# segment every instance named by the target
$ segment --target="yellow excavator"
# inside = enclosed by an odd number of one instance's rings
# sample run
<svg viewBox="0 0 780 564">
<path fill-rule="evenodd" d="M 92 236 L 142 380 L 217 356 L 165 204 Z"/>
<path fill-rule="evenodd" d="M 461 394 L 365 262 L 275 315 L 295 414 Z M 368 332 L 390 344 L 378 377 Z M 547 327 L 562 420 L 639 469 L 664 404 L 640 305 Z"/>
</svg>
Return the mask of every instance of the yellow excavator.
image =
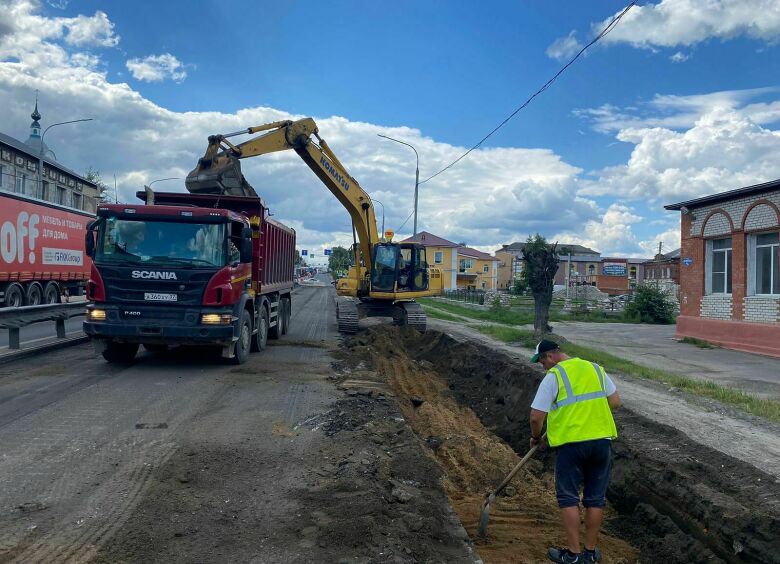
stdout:
<svg viewBox="0 0 780 564">
<path fill-rule="evenodd" d="M 378 233 L 374 209 L 370 196 L 347 171 L 324 140 L 320 137 L 317 125 L 311 117 L 294 121 L 287 120 L 270 123 L 227 134 L 209 136 L 207 151 L 186 179 L 186 188 L 192 193 L 246 196 L 258 196 L 241 172 L 240 160 L 270 153 L 292 149 L 297 153 L 348 211 L 352 219 L 353 233 L 357 240 L 353 246 L 354 263 L 347 276 L 336 281 L 338 330 L 343 333 L 355 333 L 362 317 L 392 317 L 397 325 L 408 325 L 422 331 L 426 329 L 426 314 L 415 298 L 442 294 L 442 271 L 428 266 L 424 246 L 414 243 L 396 243 L 392 241 L 393 232 L 387 231 L 381 239 Z M 227 138 L 248 134 L 262 134 L 234 145 Z"/>
</svg>

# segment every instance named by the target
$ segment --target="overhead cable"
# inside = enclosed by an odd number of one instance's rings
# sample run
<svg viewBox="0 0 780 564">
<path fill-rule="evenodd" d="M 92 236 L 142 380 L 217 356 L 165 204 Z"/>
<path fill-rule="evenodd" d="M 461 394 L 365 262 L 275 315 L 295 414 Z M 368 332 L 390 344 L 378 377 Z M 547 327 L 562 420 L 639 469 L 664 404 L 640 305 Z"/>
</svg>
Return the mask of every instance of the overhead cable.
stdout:
<svg viewBox="0 0 780 564">
<path fill-rule="evenodd" d="M 637 0 L 632 0 L 620 13 L 613 17 L 607 26 L 586 45 L 550 79 L 521 105 L 477 143 L 454 161 L 428 178 L 417 183 L 422 184 L 430 180 L 449 169 L 459 162 L 473 151 L 478 148 L 489 138 L 509 121 L 540 94 L 549 88 L 564 71 L 571 65 L 588 49 L 610 32 L 619 22 L 628 11 L 636 4 Z"/>
</svg>

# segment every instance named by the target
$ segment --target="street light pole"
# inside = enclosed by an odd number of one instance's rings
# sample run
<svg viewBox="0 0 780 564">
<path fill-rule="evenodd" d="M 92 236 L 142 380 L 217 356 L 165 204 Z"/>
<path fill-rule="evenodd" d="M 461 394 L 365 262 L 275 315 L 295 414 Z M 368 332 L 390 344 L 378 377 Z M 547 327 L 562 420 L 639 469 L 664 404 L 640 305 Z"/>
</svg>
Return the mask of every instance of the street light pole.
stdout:
<svg viewBox="0 0 780 564">
<path fill-rule="evenodd" d="M 413 235 L 416 235 L 417 231 L 417 221 L 418 199 L 419 173 L 419 156 L 415 148 L 411 144 L 380 134 L 377 135 L 381 137 L 410 147 L 415 152 L 416 158 L 416 171 L 415 180 L 414 203 L 414 212 Z"/>
<path fill-rule="evenodd" d="M 154 193 L 151 188 L 153 184 L 160 181 L 175 180 L 180 180 L 180 177 L 170 177 L 168 178 L 157 179 L 144 186 L 146 194 L 146 201 L 147 205 L 154 205 L 155 202 Z"/>
<path fill-rule="evenodd" d="M 381 230 L 382 234 L 382 237 L 384 237 L 385 227 L 385 217 L 384 206 L 382 202 L 374 198 L 371 198 L 371 201 L 380 204 L 382 207 L 382 226 Z"/>
<path fill-rule="evenodd" d="M 43 160 L 44 138 L 47 131 L 53 127 L 61 125 L 81 122 L 92 121 L 94 118 L 86 118 L 84 119 L 80 119 L 56 123 L 49 125 L 43 132 L 41 136 L 41 144 L 39 153 L 38 174 L 38 182 L 39 184 L 37 196 L 43 200 Z"/>
</svg>

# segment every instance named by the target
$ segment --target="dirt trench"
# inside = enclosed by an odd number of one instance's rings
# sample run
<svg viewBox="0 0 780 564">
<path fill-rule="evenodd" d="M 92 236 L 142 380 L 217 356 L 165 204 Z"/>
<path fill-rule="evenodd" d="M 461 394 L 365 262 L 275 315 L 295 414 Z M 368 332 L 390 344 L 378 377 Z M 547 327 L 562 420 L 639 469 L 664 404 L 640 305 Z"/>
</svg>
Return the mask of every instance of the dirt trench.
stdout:
<svg viewBox="0 0 780 564">
<path fill-rule="evenodd" d="M 405 418 L 444 472 L 444 486 L 453 506 L 485 562 L 544 562 L 547 546 L 564 544 L 559 522 L 552 473 L 554 458 L 549 450 L 530 462 L 491 511 L 487 540 L 479 540 L 476 533 L 480 506 L 485 494 L 502 480 L 528 447 L 528 408 L 543 374 L 541 370 L 474 342 L 461 342 L 433 330 L 424 334 L 381 325 L 345 342 L 350 353 L 370 362 L 397 395 Z M 780 486 L 774 478 L 726 455 L 691 441 L 683 432 L 622 409 L 615 414 L 620 437 L 614 444 L 614 472 L 608 495 L 609 506 L 600 543 L 607 562 L 723 563 L 780 563 Z"/>
</svg>

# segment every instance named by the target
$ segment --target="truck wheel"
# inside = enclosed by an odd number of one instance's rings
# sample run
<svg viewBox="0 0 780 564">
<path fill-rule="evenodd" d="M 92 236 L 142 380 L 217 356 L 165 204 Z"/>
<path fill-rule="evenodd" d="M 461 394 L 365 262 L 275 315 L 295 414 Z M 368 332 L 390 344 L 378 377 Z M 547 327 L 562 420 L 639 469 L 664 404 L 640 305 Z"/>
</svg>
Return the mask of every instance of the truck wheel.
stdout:
<svg viewBox="0 0 780 564">
<path fill-rule="evenodd" d="M 269 330 L 268 314 L 265 307 L 261 307 L 261 312 L 258 321 L 258 329 L 252 341 L 252 352 L 258 352 L 262 351 L 266 348 Z"/>
<path fill-rule="evenodd" d="M 5 307 L 20 307 L 24 305 L 24 294 L 23 289 L 21 285 L 16 283 L 11 283 L 7 288 L 5 294 Z"/>
<path fill-rule="evenodd" d="M 56 282 L 51 281 L 46 284 L 44 289 L 43 296 L 43 303 L 48 304 L 52 304 L 59 303 L 60 297 L 61 292 L 59 286 Z"/>
<path fill-rule="evenodd" d="M 287 334 L 289 330 L 290 326 L 291 316 L 291 300 L 289 299 L 282 300 L 284 307 L 284 317 L 283 334 Z"/>
<path fill-rule="evenodd" d="M 248 358 L 251 346 L 252 337 L 252 325 L 250 316 L 248 310 L 243 310 L 239 324 L 238 340 L 235 344 L 234 357 L 231 359 L 234 364 L 244 364 Z"/>
<path fill-rule="evenodd" d="M 110 363 L 130 363 L 134 359 L 139 347 L 139 343 L 120 343 L 109 341 L 106 345 L 105 349 L 102 353 L 103 358 Z"/>
<path fill-rule="evenodd" d="M 27 305 L 32 306 L 41 304 L 43 299 L 43 289 L 39 283 L 33 282 L 28 285 L 26 293 L 26 301 Z"/>
<path fill-rule="evenodd" d="M 277 318 L 275 327 L 269 327 L 269 337 L 272 339 L 279 339 L 284 333 L 285 311 L 284 304 L 284 300 L 279 300 L 277 311 Z"/>
</svg>

